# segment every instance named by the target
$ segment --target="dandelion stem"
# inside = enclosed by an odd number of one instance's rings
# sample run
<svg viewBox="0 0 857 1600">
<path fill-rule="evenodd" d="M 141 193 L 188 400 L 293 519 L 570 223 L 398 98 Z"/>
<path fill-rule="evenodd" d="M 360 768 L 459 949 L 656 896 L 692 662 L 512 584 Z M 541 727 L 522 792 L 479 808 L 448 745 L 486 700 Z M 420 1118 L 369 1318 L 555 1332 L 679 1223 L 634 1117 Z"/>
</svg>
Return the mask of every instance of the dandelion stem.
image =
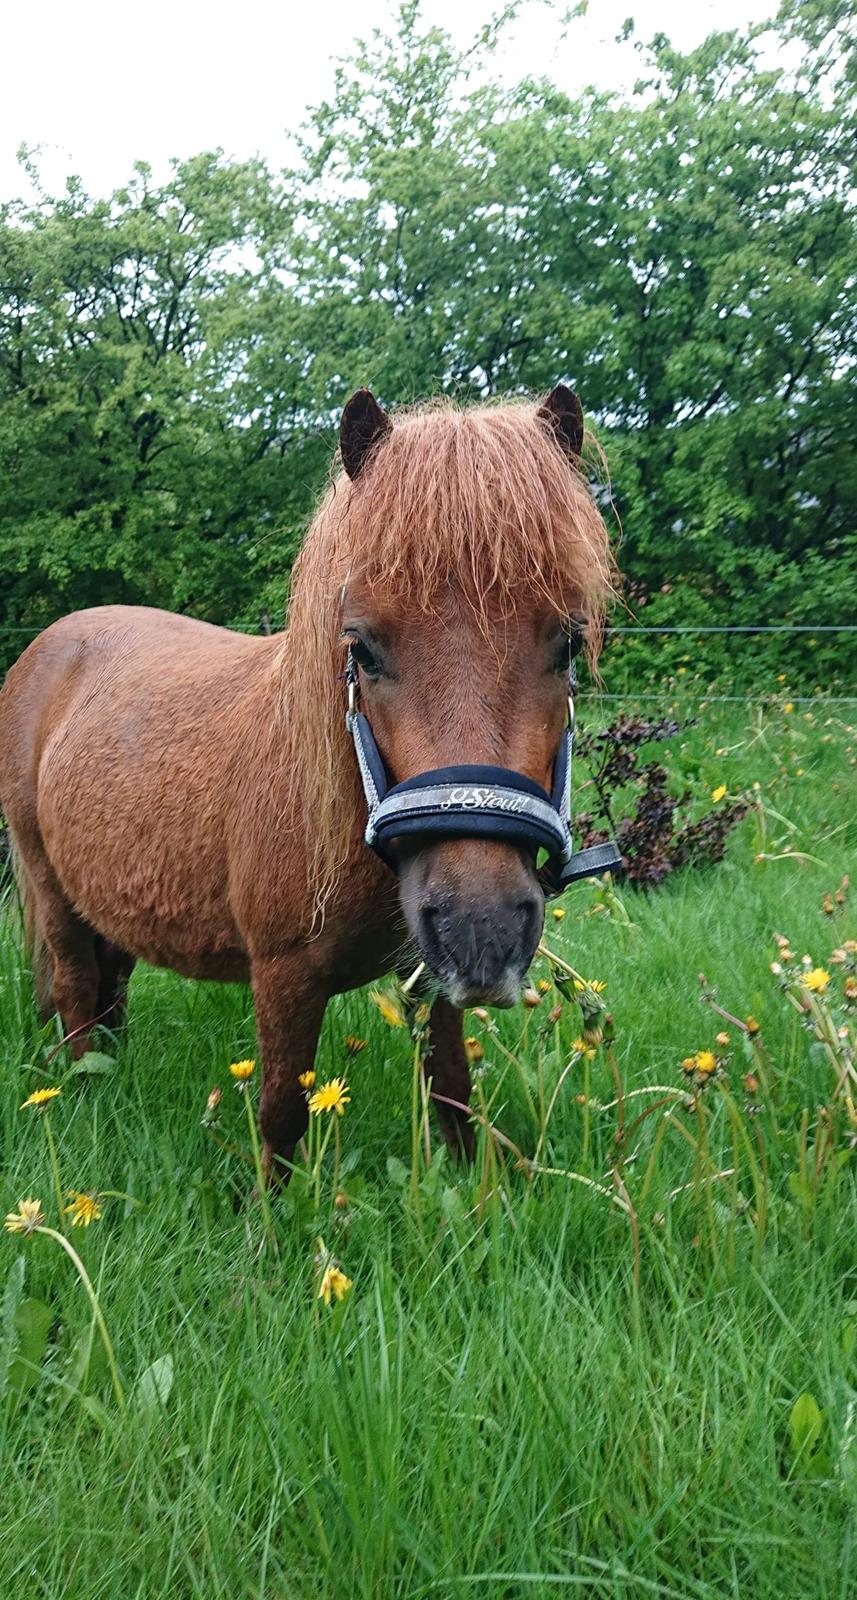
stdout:
<svg viewBox="0 0 857 1600">
<path fill-rule="evenodd" d="M 67 1232 L 63 1202 L 63 1194 L 56 1146 L 50 1122 L 49 1114 L 45 1111 L 43 1115 L 43 1119 L 48 1148 L 59 1221 L 58 1225 L 64 1236 Z"/>
<path fill-rule="evenodd" d="M 257 1182 L 257 1186 L 260 1204 L 262 1209 L 264 1230 L 274 1256 L 279 1254 L 262 1160 L 255 1114 L 250 1094 L 242 1085 Z"/>
<path fill-rule="evenodd" d="M 401 994 L 408 995 L 425 970 L 425 962 L 421 962 L 407 980 L 401 984 Z"/>
<path fill-rule="evenodd" d="M 341 1139 L 339 1123 L 339 1117 L 334 1114 L 334 1163 L 332 1183 L 332 1192 L 335 1200 L 339 1185 L 339 1174 L 341 1158 Z"/>
<path fill-rule="evenodd" d="M 585 981 L 577 971 L 562 958 L 553 953 L 542 940 L 537 947 L 537 953 L 541 955 L 563 972 L 585 988 Z"/>
<path fill-rule="evenodd" d="M 412 1207 L 420 1233 L 422 1233 L 422 1216 L 419 1186 L 421 1105 L 420 1085 L 421 1071 L 421 1043 L 418 1038 L 414 1047 L 412 1074 L 411 1117 L 411 1178 L 410 1183 Z"/>
<path fill-rule="evenodd" d="M 107 1359 L 114 1390 L 120 1409 L 125 1410 L 125 1397 L 118 1374 L 112 1345 L 96 1292 L 82 1261 L 74 1247 L 64 1234 L 50 1227 L 40 1226 L 33 1231 L 54 1239 L 66 1252 L 76 1269 L 90 1301 Z"/>
<path fill-rule="evenodd" d="M 333 1128 L 336 1124 L 336 1112 L 331 1112 L 328 1117 L 328 1121 L 317 1154 L 314 1173 L 315 1181 L 314 1189 L 315 1199 L 315 1212 L 318 1217 L 321 1201 L 321 1168 Z M 333 1124 L 330 1118 L 334 1119 Z"/>
</svg>

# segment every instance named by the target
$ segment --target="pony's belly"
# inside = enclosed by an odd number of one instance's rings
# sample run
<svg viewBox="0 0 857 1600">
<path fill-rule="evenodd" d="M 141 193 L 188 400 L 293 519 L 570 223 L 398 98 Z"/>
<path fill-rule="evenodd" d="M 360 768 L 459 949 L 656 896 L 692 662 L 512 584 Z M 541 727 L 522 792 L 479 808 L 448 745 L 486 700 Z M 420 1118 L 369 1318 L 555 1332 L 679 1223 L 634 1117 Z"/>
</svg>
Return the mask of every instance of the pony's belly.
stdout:
<svg viewBox="0 0 857 1600">
<path fill-rule="evenodd" d="M 38 807 L 39 823 L 48 856 L 68 900 L 91 927 L 130 953 L 154 965 L 170 967 L 188 977 L 244 980 L 248 970 L 246 948 L 230 907 L 228 850 L 221 826 L 188 831 L 181 811 L 162 806 L 154 813 L 141 804 L 135 814 L 110 801 L 78 764 L 75 782 L 66 783 L 60 768 L 43 770 Z"/>
<path fill-rule="evenodd" d="M 248 981 L 249 961 L 239 933 L 228 914 L 218 914 L 218 907 L 200 905 L 196 897 L 182 894 L 180 884 L 151 886 L 143 877 L 125 879 L 122 883 L 83 883 L 76 872 L 63 872 L 61 861 L 56 864 L 60 880 L 74 908 L 92 928 L 134 956 L 155 966 L 171 968 L 186 977 L 227 981 Z M 134 893 L 134 904 L 128 903 Z"/>
</svg>

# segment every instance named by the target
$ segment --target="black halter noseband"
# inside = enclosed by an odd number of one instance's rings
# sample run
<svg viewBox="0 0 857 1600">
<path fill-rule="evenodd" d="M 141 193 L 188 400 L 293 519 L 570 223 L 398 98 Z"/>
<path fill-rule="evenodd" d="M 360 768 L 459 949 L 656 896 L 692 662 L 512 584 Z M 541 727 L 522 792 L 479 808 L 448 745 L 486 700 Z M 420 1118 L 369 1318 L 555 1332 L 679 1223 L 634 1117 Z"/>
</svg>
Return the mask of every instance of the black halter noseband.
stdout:
<svg viewBox="0 0 857 1600">
<path fill-rule="evenodd" d="M 347 729 L 352 735 L 369 813 L 364 840 L 393 872 L 397 869 L 387 847 L 393 839 L 416 834 L 491 839 L 547 851 L 547 860 L 538 873 L 547 898 L 558 897 L 573 881 L 622 868 L 622 856 L 612 842 L 574 852 L 571 835 L 570 792 L 574 723 L 575 668 L 572 661 L 569 672 L 568 717 L 554 765 L 550 795 L 527 776 L 505 768 L 483 765 L 456 765 L 428 771 L 391 786 L 367 716 L 357 710 L 359 680 L 357 664 L 350 649 L 345 676 L 348 687 Z"/>
</svg>

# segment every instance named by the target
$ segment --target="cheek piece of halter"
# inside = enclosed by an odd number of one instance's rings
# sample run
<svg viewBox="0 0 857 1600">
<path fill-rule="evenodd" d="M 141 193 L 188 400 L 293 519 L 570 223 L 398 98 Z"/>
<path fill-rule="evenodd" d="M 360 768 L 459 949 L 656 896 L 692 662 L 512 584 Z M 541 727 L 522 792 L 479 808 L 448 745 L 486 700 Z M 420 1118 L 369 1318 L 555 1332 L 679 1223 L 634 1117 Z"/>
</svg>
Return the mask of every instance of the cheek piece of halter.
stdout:
<svg viewBox="0 0 857 1600">
<path fill-rule="evenodd" d="M 347 728 L 353 739 L 368 809 L 365 841 L 394 873 L 397 867 L 388 850 L 392 840 L 412 834 L 497 840 L 548 853 L 538 875 L 547 899 L 557 897 L 574 881 L 622 868 L 622 856 L 612 842 L 575 851 L 572 846 L 570 796 L 574 719 L 575 666 L 572 660 L 569 670 L 568 716 L 554 764 L 550 794 L 526 776 L 509 769 L 487 765 L 454 765 L 428 771 L 392 786 L 367 717 L 358 710 L 359 678 L 357 663 L 349 649 L 345 678 L 348 691 Z"/>
</svg>

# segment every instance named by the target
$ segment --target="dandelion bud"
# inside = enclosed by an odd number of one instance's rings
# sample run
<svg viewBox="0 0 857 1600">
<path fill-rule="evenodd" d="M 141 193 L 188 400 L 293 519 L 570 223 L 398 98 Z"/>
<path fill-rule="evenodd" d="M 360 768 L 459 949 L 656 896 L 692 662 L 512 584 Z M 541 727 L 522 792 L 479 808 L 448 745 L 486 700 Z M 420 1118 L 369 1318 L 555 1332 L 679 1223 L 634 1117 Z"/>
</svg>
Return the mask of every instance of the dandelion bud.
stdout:
<svg viewBox="0 0 857 1600">
<path fill-rule="evenodd" d="M 604 1036 L 604 1030 L 599 1026 L 589 1027 L 584 1023 L 582 1030 L 582 1037 L 585 1044 L 589 1047 L 596 1047 L 603 1042 Z"/>
<path fill-rule="evenodd" d="M 715 1040 L 716 1044 L 721 1048 L 728 1048 L 730 1041 L 729 1034 L 724 1031 L 716 1033 Z"/>
<path fill-rule="evenodd" d="M 346 1208 L 348 1204 L 347 1196 L 344 1191 L 340 1190 L 335 1194 L 334 1203 L 336 1209 L 342 1210 Z"/>
<path fill-rule="evenodd" d="M 752 1015 L 748 1015 L 745 1019 L 745 1024 L 748 1034 L 752 1037 L 760 1032 L 760 1024 Z"/>
<path fill-rule="evenodd" d="M 484 1007 L 475 1007 L 472 1012 L 473 1016 L 479 1020 L 486 1023 L 489 1021 L 489 1013 Z"/>
<path fill-rule="evenodd" d="M 215 1086 L 208 1095 L 206 1106 L 206 1110 L 208 1114 L 212 1114 L 217 1108 L 222 1097 L 222 1092 L 221 1087 Z"/>
<path fill-rule="evenodd" d="M 562 1014 L 562 1004 L 560 1003 L 551 1009 L 548 1015 L 548 1022 L 551 1024 L 556 1024 L 559 1020 Z"/>
<path fill-rule="evenodd" d="M 541 1004 L 541 997 L 538 993 L 532 986 L 528 986 L 523 992 L 522 999 L 524 1006 L 529 1009 L 535 1008 Z"/>
<path fill-rule="evenodd" d="M 743 1082 L 744 1088 L 748 1095 L 754 1096 L 758 1092 L 759 1086 L 759 1079 L 751 1072 L 744 1074 Z"/>
<path fill-rule="evenodd" d="M 465 1052 L 468 1062 L 472 1064 L 481 1061 L 484 1056 L 484 1049 L 482 1044 L 478 1037 L 471 1036 L 464 1039 L 464 1046 Z"/>
</svg>

